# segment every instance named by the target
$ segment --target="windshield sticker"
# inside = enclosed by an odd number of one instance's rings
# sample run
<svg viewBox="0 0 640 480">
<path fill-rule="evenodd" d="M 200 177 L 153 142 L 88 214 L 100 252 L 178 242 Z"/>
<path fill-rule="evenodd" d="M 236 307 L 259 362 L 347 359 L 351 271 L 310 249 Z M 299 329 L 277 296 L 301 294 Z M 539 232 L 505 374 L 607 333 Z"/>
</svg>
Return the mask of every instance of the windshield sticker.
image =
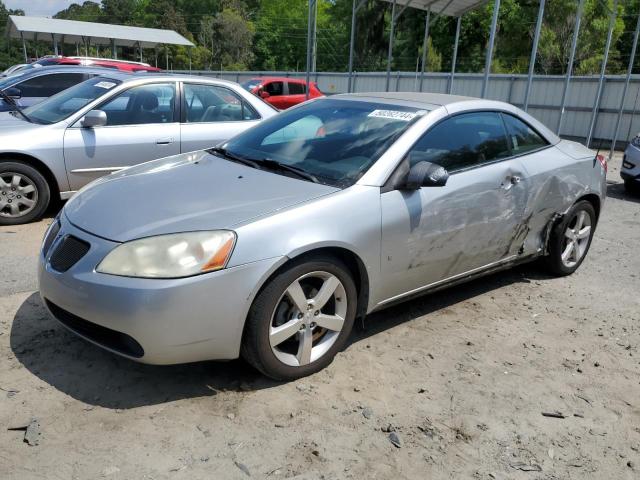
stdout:
<svg viewBox="0 0 640 480">
<path fill-rule="evenodd" d="M 102 82 L 99 82 L 94 86 L 105 89 L 109 89 L 113 88 L 116 84 L 117 83 L 105 81 L 100 81 Z"/>
<path fill-rule="evenodd" d="M 389 110 L 374 110 L 367 116 L 369 117 L 384 118 L 409 122 L 415 118 L 419 114 L 412 112 L 399 111 Z"/>
</svg>

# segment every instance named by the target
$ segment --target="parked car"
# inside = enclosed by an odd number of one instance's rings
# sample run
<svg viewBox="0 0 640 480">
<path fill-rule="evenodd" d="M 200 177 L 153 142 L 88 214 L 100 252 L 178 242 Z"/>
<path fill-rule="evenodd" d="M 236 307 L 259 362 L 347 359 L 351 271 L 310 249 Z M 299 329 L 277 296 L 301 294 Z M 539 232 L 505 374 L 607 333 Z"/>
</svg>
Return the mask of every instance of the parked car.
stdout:
<svg viewBox="0 0 640 480">
<path fill-rule="evenodd" d="M 264 77 L 260 78 L 255 78 L 241 84 L 248 91 L 260 97 L 278 109 L 283 110 L 301 103 L 307 100 L 306 93 L 307 86 L 305 80 L 296 79 L 285 77 Z M 309 98 L 317 98 L 325 95 L 318 88 L 316 82 L 310 82 Z"/>
<path fill-rule="evenodd" d="M 17 64 L 5 69 L 1 74 L 0 72 L 0 77 L 6 77 L 22 70 L 29 65 L 27 64 Z"/>
<path fill-rule="evenodd" d="M 94 179 L 129 166 L 166 156 L 206 148 L 228 139 L 265 118 L 275 115 L 277 111 L 232 82 L 189 76 L 129 74 L 110 71 L 108 76 L 94 77 L 23 111 L 0 114 L 0 225 L 25 223 L 38 218 L 44 213 L 52 197 L 67 199 L 76 191 Z M 175 185 L 181 191 L 189 186 Z"/>
<path fill-rule="evenodd" d="M 542 257 L 553 274 L 569 275 L 579 267 L 587 254 L 605 197 L 605 160 L 579 144 L 561 139 L 529 115 L 506 103 L 437 94 L 415 93 L 371 93 L 318 99 L 283 112 L 214 149 L 153 161 L 98 180 L 67 203 L 46 234 L 39 262 L 39 292 L 52 315 L 77 334 L 111 351 L 145 363 L 163 364 L 244 357 L 260 371 L 276 379 L 293 379 L 321 370 L 345 346 L 355 318 L 405 299 Z"/>
<path fill-rule="evenodd" d="M 30 64 L 29 68 L 36 68 L 45 66 L 79 65 L 101 67 L 115 69 L 127 72 L 160 72 L 161 68 L 153 67 L 146 63 L 122 60 L 74 56 L 69 57 L 61 56 L 47 56 L 36 61 Z"/>
<path fill-rule="evenodd" d="M 630 141 L 624 153 L 621 171 L 621 177 L 624 181 L 625 189 L 630 193 L 640 193 L 640 134 L 638 134 Z"/>
<path fill-rule="evenodd" d="M 10 97 L 20 107 L 28 107 L 39 103 L 47 98 L 88 79 L 106 73 L 111 73 L 111 71 L 103 68 L 97 67 L 69 66 L 71 67 L 50 67 L 28 70 L 10 76 L 0 80 L 0 90 Z M 0 112 L 15 110 L 17 108 L 5 99 L 0 98 Z"/>
</svg>

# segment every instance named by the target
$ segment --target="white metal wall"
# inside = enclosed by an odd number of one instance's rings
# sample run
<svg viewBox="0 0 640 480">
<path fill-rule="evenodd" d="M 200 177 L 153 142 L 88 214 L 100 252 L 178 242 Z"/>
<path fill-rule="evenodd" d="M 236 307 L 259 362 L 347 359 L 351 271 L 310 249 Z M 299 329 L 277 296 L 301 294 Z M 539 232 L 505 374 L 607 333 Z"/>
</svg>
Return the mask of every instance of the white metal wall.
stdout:
<svg viewBox="0 0 640 480">
<path fill-rule="evenodd" d="M 572 77 L 566 105 L 562 136 L 586 140 L 598 86 L 598 76 Z M 529 103 L 529 113 L 555 131 L 558 127 L 564 76 L 543 76 L 537 75 L 533 80 Z M 592 146 L 597 148 L 600 142 L 607 144 L 612 139 L 619 109 L 625 76 L 606 76 Z M 618 148 L 622 146 L 640 130 L 640 119 L 637 113 L 640 109 L 640 76 L 632 76 L 626 98 L 618 136 Z M 527 75 L 491 75 L 487 94 L 488 98 L 508 102 L 520 107 L 523 105 Z M 260 76 L 283 76 L 304 78 L 305 72 L 274 72 L 189 71 L 180 73 L 211 76 L 239 82 Z M 353 72 L 354 92 L 385 91 L 386 72 Z M 481 93 L 483 75 L 461 73 L 455 75 L 451 94 L 479 97 Z M 348 74 L 319 72 L 311 74 L 320 89 L 328 94 L 347 92 Z M 419 87 L 419 74 L 411 72 L 393 72 L 390 87 L 391 91 L 417 91 Z M 450 73 L 425 73 L 422 91 L 446 93 L 450 79 Z"/>
</svg>

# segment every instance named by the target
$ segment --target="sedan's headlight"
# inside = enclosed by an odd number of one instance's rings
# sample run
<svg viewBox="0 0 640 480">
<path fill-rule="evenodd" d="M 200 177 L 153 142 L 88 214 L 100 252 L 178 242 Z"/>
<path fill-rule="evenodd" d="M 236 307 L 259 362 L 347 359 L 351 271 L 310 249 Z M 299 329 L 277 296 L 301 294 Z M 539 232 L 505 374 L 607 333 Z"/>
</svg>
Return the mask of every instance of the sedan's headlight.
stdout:
<svg viewBox="0 0 640 480">
<path fill-rule="evenodd" d="M 200 231 L 156 236 L 127 242 L 117 247 L 107 255 L 97 267 L 98 272 L 122 276 L 150 278 L 180 278 L 221 269 L 225 267 L 231 255 L 236 239 L 235 233 L 231 231 Z"/>
</svg>

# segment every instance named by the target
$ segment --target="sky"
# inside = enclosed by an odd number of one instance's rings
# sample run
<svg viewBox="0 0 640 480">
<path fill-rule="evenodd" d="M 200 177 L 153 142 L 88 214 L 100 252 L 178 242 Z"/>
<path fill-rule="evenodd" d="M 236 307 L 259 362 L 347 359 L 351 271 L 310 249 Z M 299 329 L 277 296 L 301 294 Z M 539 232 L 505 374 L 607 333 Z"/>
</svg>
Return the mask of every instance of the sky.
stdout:
<svg viewBox="0 0 640 480">
<path fill-rule="evenodd" d="M 2 1 L 8 9 L 20 9 L 24 10 L 26 15 L 31 16 L 51 16 L 64 9 L 73 3 L 83 3 L 83 0 L 2 0 Z"/>
</svg>

